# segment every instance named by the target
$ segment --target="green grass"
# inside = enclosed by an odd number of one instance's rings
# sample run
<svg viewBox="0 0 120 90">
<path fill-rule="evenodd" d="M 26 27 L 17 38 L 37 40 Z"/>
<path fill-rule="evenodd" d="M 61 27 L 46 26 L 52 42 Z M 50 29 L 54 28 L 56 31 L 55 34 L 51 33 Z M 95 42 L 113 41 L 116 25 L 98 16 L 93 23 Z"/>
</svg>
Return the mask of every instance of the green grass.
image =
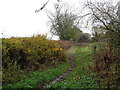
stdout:
<svg viewBox="0 0 120 90">
<path fill-rule="evenodd" d="M 76 47 L 77 49 L 76 48 L 76 53 L 92 53 L 92 48 L 89 46 L 85 47 Z"/>
<path fill-rule="evenodd" d="M 39 71 L 31 72 L 27 78 L 21 81 L 14 84 L 10 84 L 3 86 L 3 90 L 5 88 L 37 88 L 41 85 L 46 82 L 48 82 L 62 74 L 70 67 L 70 64 L 68 62 L 64 62 L 62 63 L 55 68 L 50 68 L 42 72 Z"/>
<path fill-rule="evenodd" d="M 70 50 L 69 53 L 83 53 L 75 56 L 75 57 L 77 65 L 77 66 L 70 74 L 66 79 L 66 80 L 52 84 L 52 85 L 47 86 L 47 88 L 52 88 L 50 87 L 55 88 L 98 88 L 98 85 L 95 78 L 92 78 L 96 75 L 95 74 L 90 68 L 94 63 L 94 61 L 92 59 L 92 51 L 90 47 L 78 47 L 74 46 L 74 49 Z M 63 62 L 56 67 L 51 68 L 47 69 L 46 69 L 43 71 L 42 72 L 40 71 L 31 72 L 27 78 L 21 81 L 14 84 L 10 84 L 3 86 L 3 90 L 5 88 L 37 88 L 41 85 L 46 82 L 48 82 L 63 74 L 70 66 L 70 64 L 67 60 L 67 62 Z"/>
<path fill-rule="evenodd" d="M 47 86 L 47 88 L 98 88 L 98 86 L 97 82 L 95 78 L 92 78 L 96 75 L 95 74 L 90 68 L 94 63 L 94 61 L 92 59 L 92 50 L 88 47 L 77 47 L 76 52 L 77 53 L 82 53 L 84 54 L 80 54 L 75 56 L 76 60 L 77 66 L 64 81 L 55 83 L 51 85 Z M 84 53 L 85 52 L 87 53 Z"/>
</svg>

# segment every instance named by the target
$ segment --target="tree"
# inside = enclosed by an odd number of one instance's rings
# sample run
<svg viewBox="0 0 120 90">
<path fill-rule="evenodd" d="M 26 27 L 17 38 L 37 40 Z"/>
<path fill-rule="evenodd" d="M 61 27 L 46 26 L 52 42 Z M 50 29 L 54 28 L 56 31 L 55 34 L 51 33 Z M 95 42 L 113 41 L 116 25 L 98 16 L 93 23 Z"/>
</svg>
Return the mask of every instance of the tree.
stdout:
<svg viewBox="0 0 120 90">
<path fill-rule="evenodd" d="M 74 36 L 73 41 L 74 41 L 78 42 L 80 37 L 83 32 L 77 27 L 75 27 L 71 29 L 73 30 L 75 35 Z"/>
<path fill-rule="evenodd" d="M 106 35 L 105 37 L 106 30 L 105 30 L 100 26 L 93 26 L 92 29 L 93 30 L 92 34 L 93 38 L 92 36 L 93 41 L 99 42 L 97 41 L 102 41 L 106 40 Z"/>
<path fill-rule="evenodd" d="M 117 89 L 117 86 L 119 89 L 120 77 L 120 58 L 118 53 L 120 53 L 120 22 L 120 1 L 115 7 L 112 3 L 108 2 L 94 2 L 96 3 L 91 2 L 87 2 L 86 5 L 90 11 L 88 12 L 90 13 L 89 16 L 93 26 L 98 26 L 101 28 L 93 28 L 96 30 L 95 33 L 96 37 L 98 37 L 98 31 L 101 29 L 103 29 L 105 33 L 106 39 L 106 40 L 110 42 L 108 43 L 110 44 L 104 45 L 108 47 L 106 49 L 104 46 L 98 49 L 100 53 L 96 52 L 95 57 L 94 59 L 96 63 L 95 67 L 96 71 L 101 78 L 101 75 L 103 80 L 102 82 L 106 81 L 106 85 L 108 89 L 114 87 Z M 114 70 L 116 73 L 114 75 L 110 73 L 113 73 Z M 102 69 L 102 68 L 105 64 L 106 67 Z M 103 77 L 102 75 L 103 73 L 101 72 L 105 72 Z M 116 82 L 114 85 L 113 81 Z M 115 79 L 112 77 L 116 77 Z M 111 85 L 113 84 L 114 86 Z M 107 60 L 107 64 L 106 62 Z M 106 76 L 105 74 L 106 72 Z M 104 71 L 105 70 L 107 71 Z"/>
<path fill-rule="evenodd" d="M 91 35 L 88 33 L 81 33 L 81 35 L 79 37 L 79 42 L 88 42 L 90 39 Z"/>
<path fill-rule="evenodd" d="M 106 33 L 110 32 L 108 33 L 110 34 L 107 34 L 108 37 L 106 38 L 110 38 L 108 39 L 114 43 L 114 44 L 119 45 L 120 45 L 120 39 L 119 41 L 117 37 L 120 37 L 120 16 L 119 14 L 120 10 L 120 6 L 119 2 L 116 6 L 113 5 L 109 2 L 94 2 L 96 3 L 90 2 L 88 2 L 85 4 L 86 6 L 89 10 L 89 17 L 92 22 L 91 21 L 92 25 L 97 25 L 101 26 L 105 31 L 106 29 Z M 112 36 L 110 35 L 111 33 L 112 35 Z M 114 39 L 113 37 L 114 34 Z"/>
<path fill-rule="evenodd" d="M 55 4 L 54 8 L 55 10 L 55 12 L 53 13 L 49 13 L 48 16 L 50 20 L 51 26 L 51 28 L 50 32 L 54 35 L 55 35 L 59 36 L 60 40 L 75 40 L 75 37 L 77 37 L 77 33 L 75 33 L 79 30 L 77 26 L 79 23 L 78 17 L 76 13 L 75 15 L 73 11 L 71 11 L 71 7 L 70 9 L 68 5 L 67 7 L 67 4 L 63 4 L 65 5 L 58 3 L 60 4 Z"/>
</svg>

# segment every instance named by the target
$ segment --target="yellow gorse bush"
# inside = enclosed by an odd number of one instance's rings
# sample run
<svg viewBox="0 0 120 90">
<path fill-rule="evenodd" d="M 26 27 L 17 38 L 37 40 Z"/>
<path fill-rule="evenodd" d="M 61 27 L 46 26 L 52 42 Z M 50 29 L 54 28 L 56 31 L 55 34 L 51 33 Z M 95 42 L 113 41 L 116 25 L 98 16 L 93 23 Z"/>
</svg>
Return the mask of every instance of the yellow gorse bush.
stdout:
<svg viewBox="0 0 120 90">
<path fill-rule="evenodd" d="M 2 61 L 3 65 L 3 70 L 11 69 L 9 68 L 13 66 L 15 67 L 12 68 L 18 68 L 19 65 L 19 69 L 23 69 L 24 70 L 28 69 L 31 70 L 40 69 L 42 65 L 43 66 L 46 66 L 51 64 L 53 65 L 60 62 L 65 60 L 66 56 L 64 53 L 62 48 L 61 47 L 56 41 L 48 40 L 45 35 L 36 35 L 38 36 L 30 37 L 16 38 L 4 39 L 3 42 L 2 49 L 3 47 L 2 51 L 3 55 L 2 54 L 3 63 Z M 8 82 L 6 81 L 12 82 L 12 81 L 9 77 L 9 80 L 6 80 L 7 76 L 6 75 L 8 74 L 4 74 L 3 81 L 4 82 Z M 13 70 L 12 69 L 7 71 L 11 71 L 9 73 L 10 75 Z M 16 62 L 15 66 L 14 64 L 14 62 Z M 5 73 L 4 70 L 3 72 Z"/>
</svg>

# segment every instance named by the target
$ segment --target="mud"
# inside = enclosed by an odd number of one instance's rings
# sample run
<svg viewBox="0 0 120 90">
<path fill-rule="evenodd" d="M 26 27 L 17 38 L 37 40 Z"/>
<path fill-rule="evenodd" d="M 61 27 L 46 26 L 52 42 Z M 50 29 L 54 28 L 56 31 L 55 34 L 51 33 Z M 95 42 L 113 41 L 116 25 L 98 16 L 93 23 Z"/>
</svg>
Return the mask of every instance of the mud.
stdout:
<svg viewBox="0 0 120 90">
<path fill-rule="evenodd" d="M 73 57 L 77 54 L 68 54 L 69 60 L 71 64 L 71 67 L 65 72 L 60 76 L 51 81 L 44 84 L 39 87 L 40 89 L 45 88 L 45 87 L 54 83 L 62 81 L 66 79 L 66 78 L 69 74 L 76 66 L 75 57 Z"/>
</svg>

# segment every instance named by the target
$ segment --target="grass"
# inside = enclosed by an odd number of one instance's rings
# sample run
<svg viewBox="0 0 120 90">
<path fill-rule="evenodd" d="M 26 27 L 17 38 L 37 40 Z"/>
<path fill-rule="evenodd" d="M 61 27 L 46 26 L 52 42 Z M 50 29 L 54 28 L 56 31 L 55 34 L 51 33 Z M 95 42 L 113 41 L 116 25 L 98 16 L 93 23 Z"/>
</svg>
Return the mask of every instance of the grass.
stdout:
<svg viewBox="0 0 120 90">
<path fill-rule="evenodd" d="M 77 49 L 76 48 L 76 53 L 92 53 L 92 48 L 89 46 L 85 47 L 76 47 Z M 80 55 L 82 56 L 86 55 L 84 54 Z"/>
<path fill-rule="evenodd" d="M 75 56 L 76 60 L 77 66 L 64 81 L 55 83 L 46 87 L 47 88 L 98 88 L 98 86 L 97 82 L 95 78 L 93 78 L 95 75 L 95 73 L 90 69 L 94 63 L 94 61 L 92 59 L 92 50 L 88 47 L 84 47 L 80 48 L 82 47 L 77 47 L 76 52 L 77 53 L 82 53 L 84 54 L 80 54 Z M 84 53 L 85 52 L 87 53 Z"/>
<path fill-rule="evenodd" d="M 92 59 L 92 51 L 90 47 L 80 47 L 74 46 L 74 49 L 73 47 L 67 52 L 68 54 L 72 53 L 76 53 L 75 57 L 77 66 L 71 73 L 70 71 L 70 75 L 66 78 L 66 80 L 52 84 L 52 85 L 47 86 L 47 88 L 98 88 L 98 85 L 96 79 L 94 77 L 96 74 L 91 70 L 93 69 L 90 69 L 94 63 L 94 61 Z M 42 71 L 37 71 L 31 72 L 27 78 L 19 82 L 12 84 L 10 84 L 3 86 L 3 90 L 5 88 L 38 88 L 38 87 L 46 82 L 48 82 L 63 74 L 70 66 L 70 64 L 67 60 L 67 62 L 63 62 L 59 64 L 55 69 L 55 67 L 47 69 L 41 72 Z M 77 54 L 78 53 L 80 54 Z"/>
<path fill-rule="evenodd" d="M 67 62 L 63 62 L 55 68 L 50 68 L 42 72 L 39 71 L 31 72 L 27 78 L 21 81 L 14 84 L 10 84 L 3 86 L 3 90 L 5 88 L 37 88 L 41 85 L 46 82 L 48 82 L 52 80 L 60 75 L 66 71 L 70 66 L 71 65 Z"/>
<path fill-rule="evenodd" d="M 71 48 L 65 52 L 67 54 L 76 53 L 76 51 L 77 47 L 73 45 L 72 47 L 71 45 Z"/>
<path fill-rule="evenodd" d="M 19 82 L 11 84 L 4 85 L 3 88 L 3 89 L 6 88 L 37 88 L 45 83 L 50 81 L 63 74 L 70 66 L 71 65 L 67 59 L 67 62 L 62 62 L 58 65 L 56 66 L 58 67 L 50 67 L 52 68 L 49 67 L 48 69 L 44 69 L 44 71 L 40 72 L 42 71 L 36 71 L 29 73 L 29 75 L 23 80 Z M 74 53 L 70 51 L 69 51 L 69 53 Z"/>
</svg>

